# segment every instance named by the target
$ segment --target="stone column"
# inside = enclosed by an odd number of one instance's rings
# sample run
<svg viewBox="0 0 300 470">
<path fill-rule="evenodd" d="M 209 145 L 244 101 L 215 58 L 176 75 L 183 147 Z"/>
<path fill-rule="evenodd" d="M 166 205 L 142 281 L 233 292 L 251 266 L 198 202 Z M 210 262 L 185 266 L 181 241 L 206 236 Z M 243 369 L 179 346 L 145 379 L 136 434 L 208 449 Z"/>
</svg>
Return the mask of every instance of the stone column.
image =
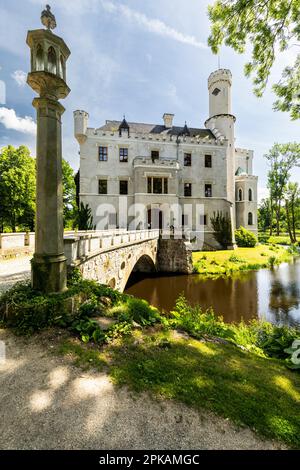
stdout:
<svg viewBox="0 0 300 470">
<path fill-rule="evenodd" d="M 33 105 L 37 111 L 37 188 L 35 252 L 32 262 L 32 288 L 46 292 L 63 292 L 66 288 L 66 259 L 64 255 L 63 226 L 63 203 L 62 170 L 61 129 L 61 117 L 65 110 L 58 101 L 45 97 L 33 99 Z"/>
</svg>

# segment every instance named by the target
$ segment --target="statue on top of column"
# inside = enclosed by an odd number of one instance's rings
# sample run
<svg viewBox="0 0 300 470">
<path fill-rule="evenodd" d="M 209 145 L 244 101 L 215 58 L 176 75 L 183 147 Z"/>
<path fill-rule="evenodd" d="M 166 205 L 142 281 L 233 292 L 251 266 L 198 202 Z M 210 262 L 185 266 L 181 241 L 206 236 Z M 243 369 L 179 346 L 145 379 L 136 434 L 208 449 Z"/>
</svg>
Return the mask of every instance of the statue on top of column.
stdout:
<svg viewBox="0 0 300 470">
<path fill-rule="evenodd" d="M 55 29 L 57 25 L 56 23 L 56 19 L 52 12 L 51 11 L 51 7 L 48 5 L 46 5 L 46 10 L 43 10 L 41 16 L 41 21 L 42 23 L 49 31 Z"/>
</svg>

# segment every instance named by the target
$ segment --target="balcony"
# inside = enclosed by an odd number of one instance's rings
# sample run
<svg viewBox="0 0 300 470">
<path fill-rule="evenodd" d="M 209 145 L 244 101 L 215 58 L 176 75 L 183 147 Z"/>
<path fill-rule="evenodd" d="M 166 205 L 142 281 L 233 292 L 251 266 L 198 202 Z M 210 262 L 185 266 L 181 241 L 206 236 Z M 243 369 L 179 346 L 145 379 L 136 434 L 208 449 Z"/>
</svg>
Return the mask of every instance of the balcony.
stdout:
<svg viewBox="0 0 300 470">
<path fill-rule="evenodd" d="M 151 157 L 147 156 L 139 156 L 133 159 L 133 165 L 136 169 L 136 167 L 143 167 L 162 168 L 175 170 L 179 170 L 180 169 L 180 165 L 178 161 L 174 159 L 160 158 L 152 159 Z"/>
</svg>

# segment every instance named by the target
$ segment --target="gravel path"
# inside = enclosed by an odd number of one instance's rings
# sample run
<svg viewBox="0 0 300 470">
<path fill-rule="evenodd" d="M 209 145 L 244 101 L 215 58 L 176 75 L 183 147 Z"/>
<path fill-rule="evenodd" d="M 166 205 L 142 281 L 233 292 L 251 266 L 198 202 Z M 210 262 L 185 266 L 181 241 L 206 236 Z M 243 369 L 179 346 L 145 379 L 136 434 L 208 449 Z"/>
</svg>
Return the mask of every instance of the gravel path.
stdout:
<svg viewBox="0 0 300 470">
<path fill-rule="evenodd" d="M 0 261 L 0 294 L 4 292 L 14 285 L 17 282 L 25 280 L 30 278 L 30 261 L 31 257 L 21 257 L 16 259 Z"/>
<path fill-rule="evenodd" d="M 106 374 L 92 371 L 86 372 L 74 367 L 67 358 L 57 357 L 53 352 L 59 336 L 55 333 L 44 333 L 29 339 L 16 337 L 6 330 L 0 330 L 0 339 L 6 343 L 6 361 L 0 364 L 0 423 L 1 449 L 168 449 L 273 449 L 280 448 L 276 443 L 262 440 L 248 429 L 239 429 L 227 421 L 207 412 L 200 413 L 181 404 L 170 401 L 152 401 L 147 394 L 133 396 L 125 388 L 119 389 L 114 387 Z"/>
</svg>

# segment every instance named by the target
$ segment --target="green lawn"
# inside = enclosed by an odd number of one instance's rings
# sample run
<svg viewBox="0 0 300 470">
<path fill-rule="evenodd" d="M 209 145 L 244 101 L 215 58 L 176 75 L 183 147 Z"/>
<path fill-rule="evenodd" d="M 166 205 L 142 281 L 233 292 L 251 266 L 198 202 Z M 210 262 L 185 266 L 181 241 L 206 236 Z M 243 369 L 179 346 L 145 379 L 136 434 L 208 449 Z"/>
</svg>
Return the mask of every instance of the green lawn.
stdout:
<svg viewBox="0 0 300 470">
<path fill-rule="evenodd" d="M 255 269 L 272 266 L 279 263 L 290 260 L 291 256 L 284 247 L 264 245 L 259 245 L 253 248 L 238 248 L 235 250 L 227 250 L 212 252 L 193 252 L 193 262 L 195 271 L 201 274 L 212 276 L 225 274 L 230 274 L 234 272 Z"/>
<path fill-rule="evenodd" d="M 142 331 L 136 330 L 131 337 L 123 337 L 110 344 L 101 355 L 101 365 L 106 356 L 108 370 L 115 384 L 128 387 L 136 392 L 148 391 L 156 398 L 174 399 L 196 408 L 210 410 L 242 426 L 247 426 L 263 436 L 280 440 L 295 448 L 300 448 L 300 374 L 287 370 L 279 360 L 265 358 L 243 351 L 232 345 L 208 341 L 177 338 L 172 331 L 164 331 L 152 328 Z M 86 344 L 80 347 L 87 350 L 87 361 L 82 353 L 74 357 L 86 367 L 91 356 Z M 66 342 L 63 349 L 63 353 L 75 354 L 76 350 L 71 342 Z M 95 367 L 97 362 L 96 355 L 90 365 Z"/>
</svg>

